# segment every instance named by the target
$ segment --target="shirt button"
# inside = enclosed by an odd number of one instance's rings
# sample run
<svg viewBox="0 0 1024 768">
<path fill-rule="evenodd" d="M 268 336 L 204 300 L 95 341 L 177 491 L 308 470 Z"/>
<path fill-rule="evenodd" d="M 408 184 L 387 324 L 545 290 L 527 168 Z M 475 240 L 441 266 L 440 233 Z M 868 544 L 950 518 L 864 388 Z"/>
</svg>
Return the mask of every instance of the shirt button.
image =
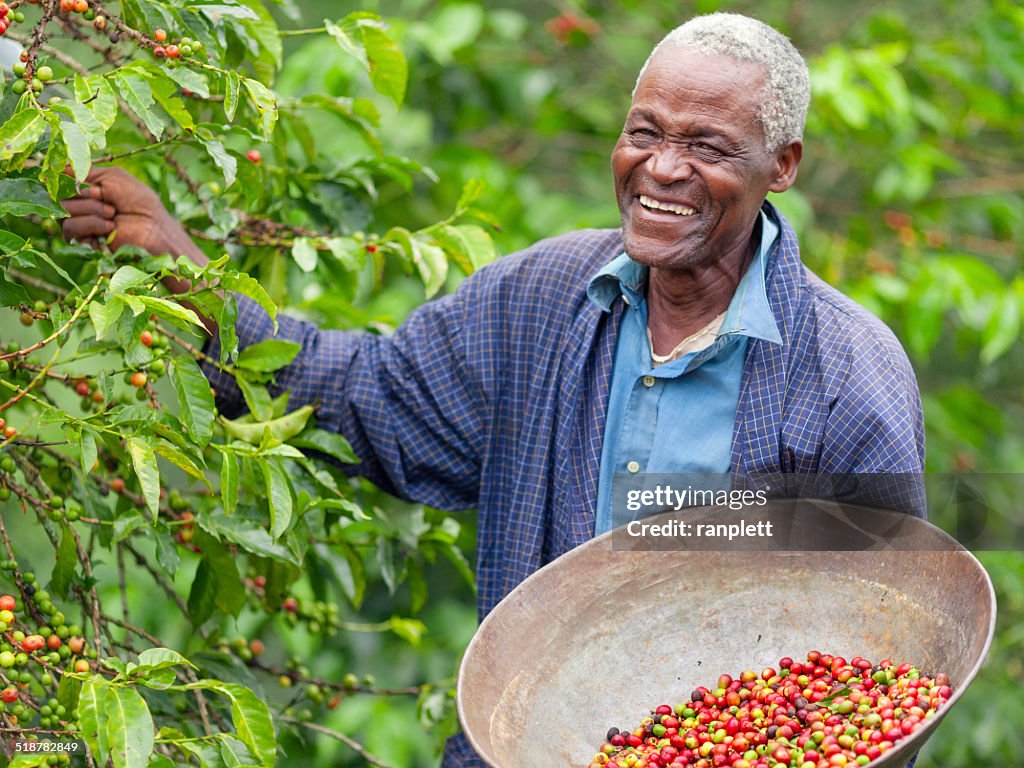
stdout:
<svg viewBox="0 0 1024 768">
<path fill-rule="evenodd" d="M 651 388 L 656 382 L 655 377 L 648 375 L 649 376 L 644 376 L 642 380 L 645 387 Z"/>
<path fill-rule="evenodd" d="M 627 470 L 631 473 L 635 473 L 639 472 L 640 468 L 640 464 L 636 461 L 630 461 L 627 465 Z"/>
</svg>

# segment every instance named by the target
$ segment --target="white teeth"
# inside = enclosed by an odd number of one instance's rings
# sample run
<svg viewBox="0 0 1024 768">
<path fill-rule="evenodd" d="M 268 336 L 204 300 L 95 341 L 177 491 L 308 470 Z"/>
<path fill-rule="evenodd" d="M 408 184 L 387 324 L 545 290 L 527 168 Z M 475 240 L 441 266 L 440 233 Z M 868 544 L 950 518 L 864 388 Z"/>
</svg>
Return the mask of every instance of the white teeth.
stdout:
<svg viewBox="0 0 1024 768">
<path fill-rule="evenodd" d="M 678 215 L 687 216 L 693 215 L 696 211 L 694 209 L 675 204 L 661 202 L 645 195 L 640 195 L 639 199 L 641 204 L 648 208 L 656 209 L 674 213 Z"/>
</svg>

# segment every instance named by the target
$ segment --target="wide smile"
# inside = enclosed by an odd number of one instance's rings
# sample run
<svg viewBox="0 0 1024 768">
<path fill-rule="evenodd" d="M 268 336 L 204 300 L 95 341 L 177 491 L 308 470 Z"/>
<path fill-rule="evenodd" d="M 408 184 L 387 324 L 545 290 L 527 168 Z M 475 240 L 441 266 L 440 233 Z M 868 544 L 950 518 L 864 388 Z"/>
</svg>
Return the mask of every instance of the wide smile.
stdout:
<svg viewBox="0 0 1024 768">
<path fill-rule="evenodd" d="M 662 212 L 682 217 L 691 216 L 697 213 L 696 209 L 683 204 L 668 201 L 660 200 L 641 194 L 637 198 L 641 206 L 645 209 L 652 212 Z"/>
</svg>

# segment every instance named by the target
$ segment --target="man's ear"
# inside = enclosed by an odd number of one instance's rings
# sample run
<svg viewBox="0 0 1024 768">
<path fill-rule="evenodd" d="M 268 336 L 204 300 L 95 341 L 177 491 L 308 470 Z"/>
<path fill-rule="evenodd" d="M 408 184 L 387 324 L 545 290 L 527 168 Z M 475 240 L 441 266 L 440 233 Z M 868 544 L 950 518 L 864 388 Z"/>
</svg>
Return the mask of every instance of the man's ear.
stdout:
<svg viewBox="0 0 1024 768">
<path fill-rule="evenodd" d="M 775 154 L 776 168 L 776 174 L 772 184 L 769 188 L 771 192 L 782 192 L 789 188 L 796 181 L 798 168 L 802 155 L 802 141 L 797 139 L 776 150 Z"/>
</svg>

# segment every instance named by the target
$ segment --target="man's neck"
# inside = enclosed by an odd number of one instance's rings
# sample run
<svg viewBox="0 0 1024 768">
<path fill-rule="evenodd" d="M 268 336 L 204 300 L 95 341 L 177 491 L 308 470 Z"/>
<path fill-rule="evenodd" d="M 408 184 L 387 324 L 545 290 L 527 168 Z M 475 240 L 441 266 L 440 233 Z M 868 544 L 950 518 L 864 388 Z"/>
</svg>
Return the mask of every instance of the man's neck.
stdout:
<svg viewBox="0 0 1024 768">
<path fill-rule="evenodd" d="M 648 276 L 647 293 L 648 324 L 655 354 L 667 354 L 684 339 L 698 331 L 727 309 L 739 283 L 756 254 L 759 228 L 756 227 L 747 247 L 737 254 L 728 256 L 709 265 L 682 270 L 651 269 Z"/>
</svg>

